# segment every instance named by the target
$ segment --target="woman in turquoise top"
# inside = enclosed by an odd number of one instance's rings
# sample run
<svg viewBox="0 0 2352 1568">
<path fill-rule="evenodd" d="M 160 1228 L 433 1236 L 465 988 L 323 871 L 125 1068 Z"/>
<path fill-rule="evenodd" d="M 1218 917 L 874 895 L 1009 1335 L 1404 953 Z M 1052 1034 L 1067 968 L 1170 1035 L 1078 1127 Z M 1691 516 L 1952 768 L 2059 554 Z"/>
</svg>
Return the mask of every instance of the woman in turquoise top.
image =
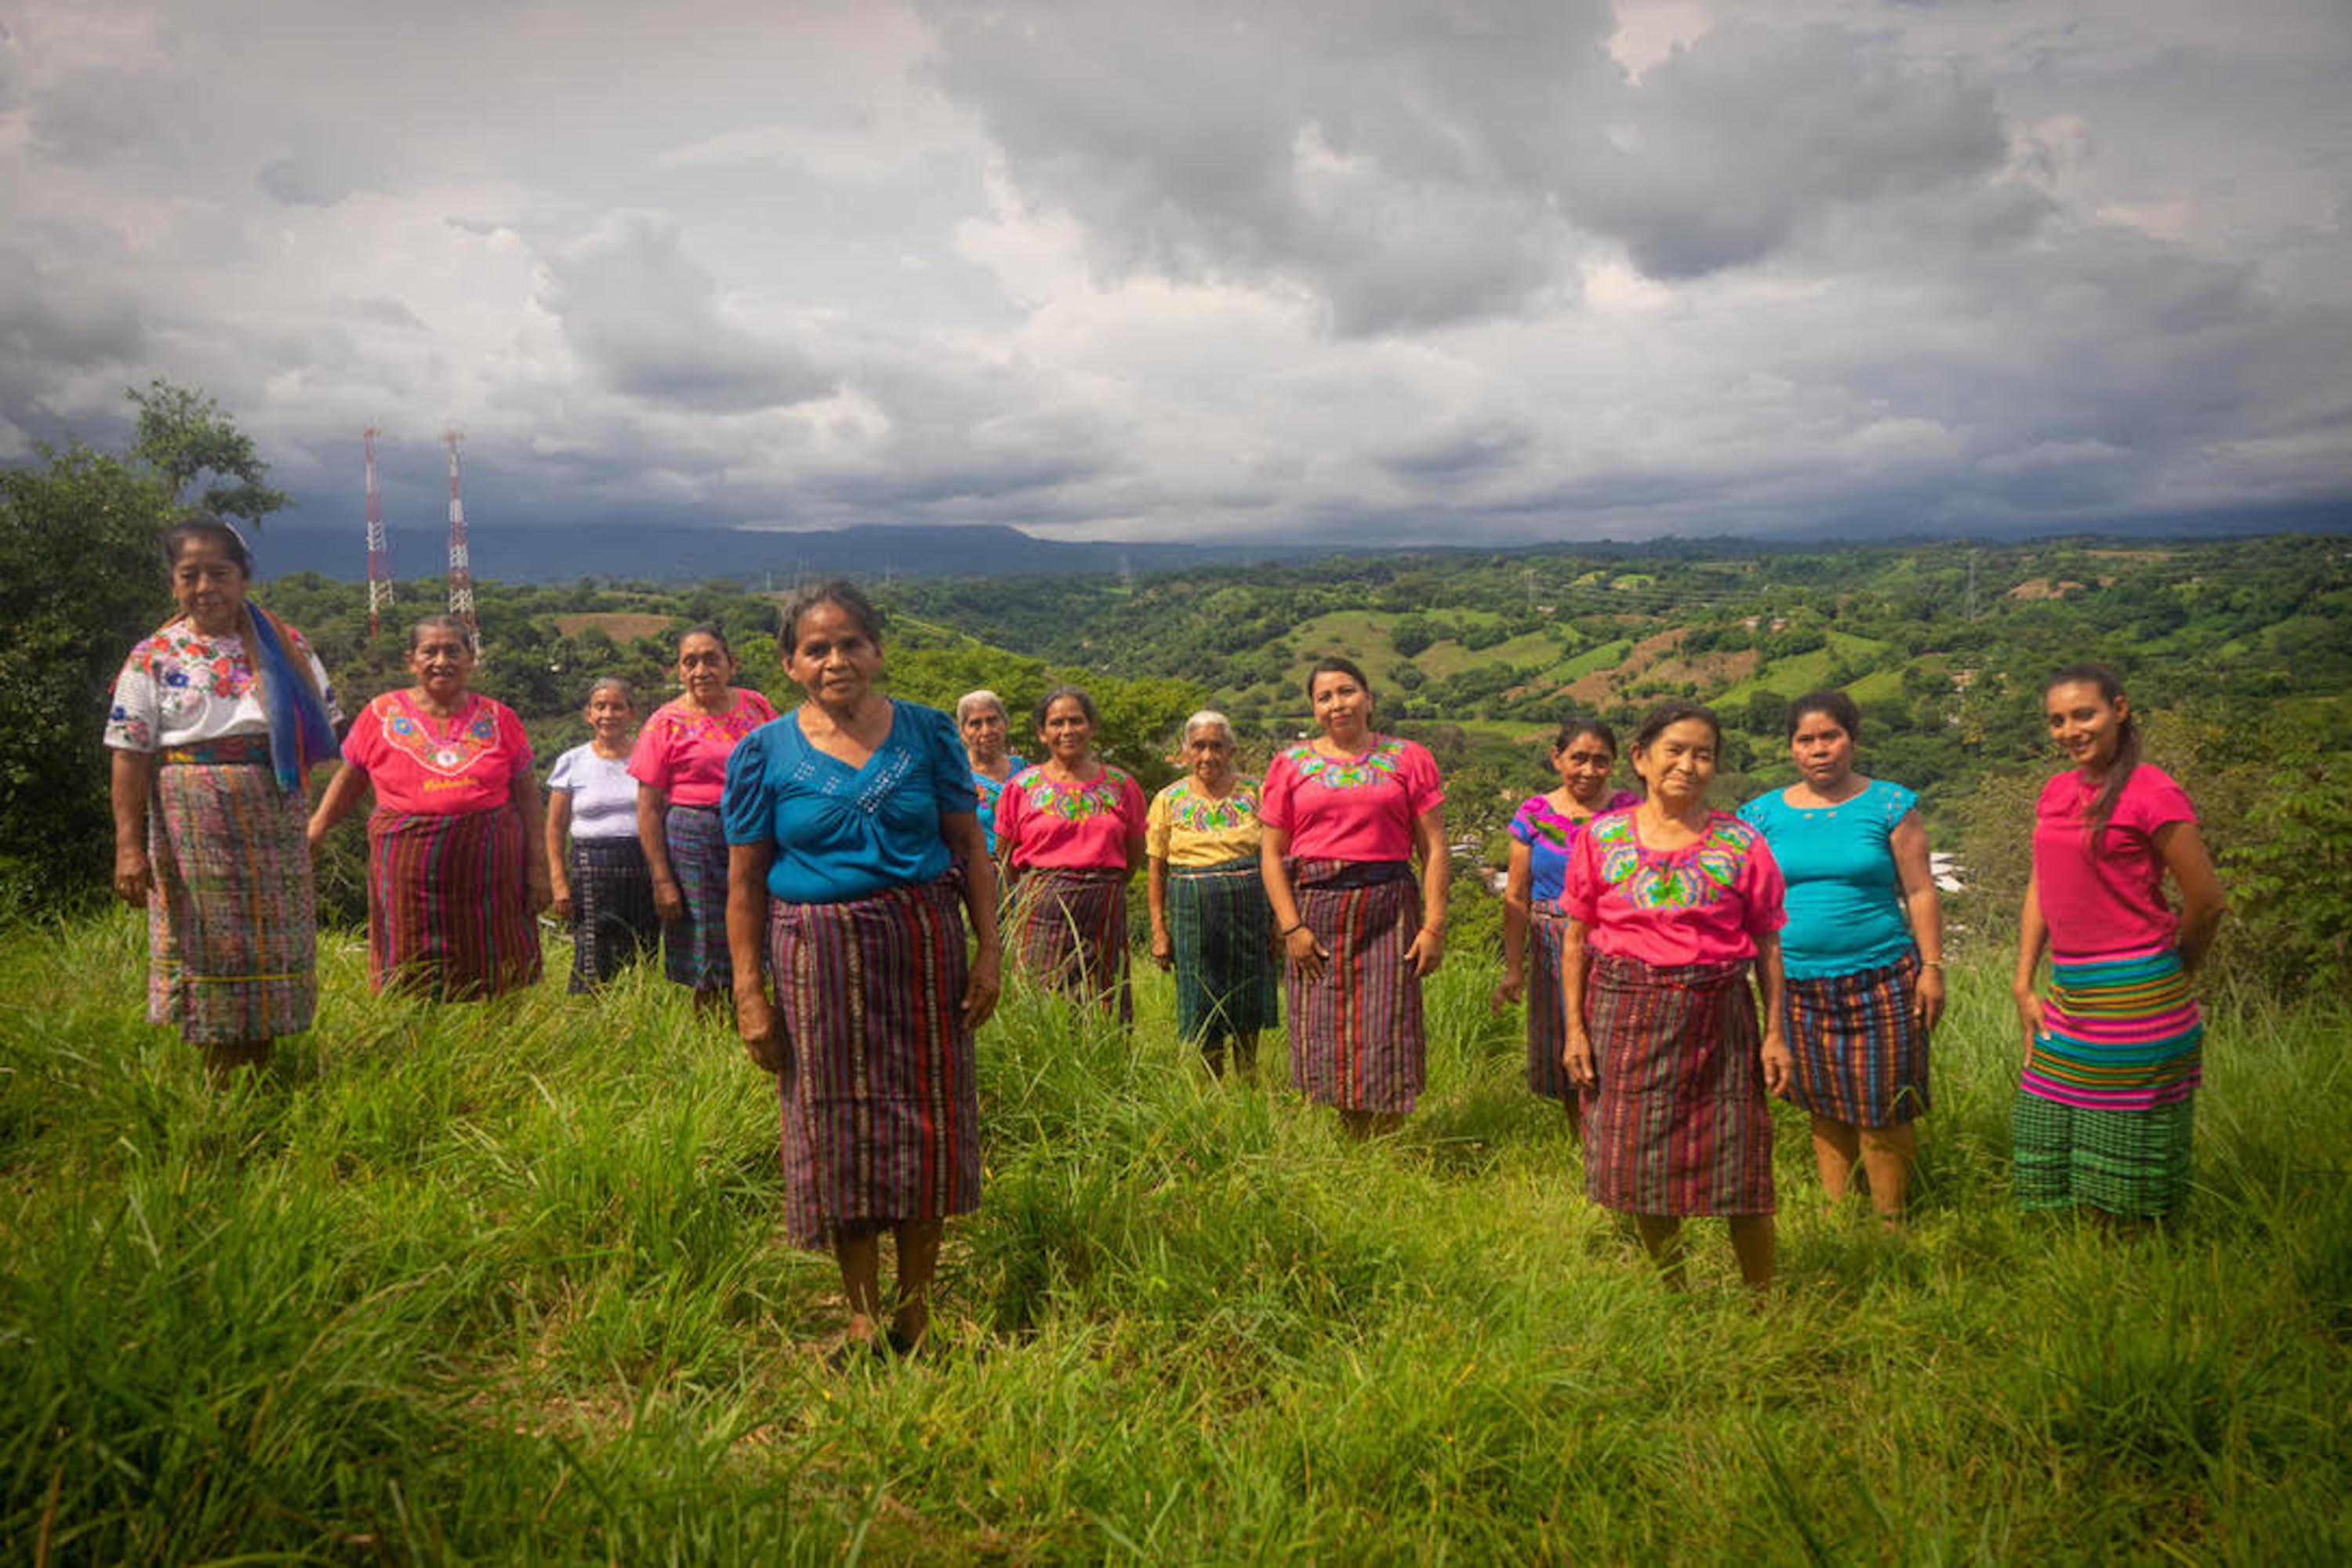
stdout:
<svg viewBox="0 0 2352 1568">
<path fill-rule="evenodd" d="M 1929 1109 L 1928 1040 L 1944 1005 L 1940 905 L 1913 791 L 1853 772 L 1853 752 L 1862 721 L 1857 707 L 1843 692 L 1824 689 L 1798 698 L 1788 712 L 1789 743 L 1801 780 L 1788 789 L 1749 801 L 1740 815 L 1764 835 L 1786 878 L 1788 925 L 1782 934 L 1787 982 L 1787 1028 L 1797 1066 L 1787 1097 L 1810 1112 L 1817 1165 L 1830 1203 L 1843 1202 L 1860 1163 L 1878 1216 L 1891 1228 L 1900 1223 L 1916 1147 L 1912 1121 Z"/>
<path fill-rule="evenodd" d="M 1007 780 L 1027 766 L 1025 761 L 1008 748 L 1009 717 L 1003 700 L 992 689 L 980 689 L 967 693 L 958 700 L 955 711 L 957 728 L 969 760 L 971 777 L 978 797 L 978 816 L 991 856 L 996 850 L 994 823 L 996 803 Z"/>
<path fill-rule="evenodd" d="M 929 1297 L 946 1217 L 976 1208 L 982 1184 L 972 1034 L 995 1005 L 1001 964 L 994 868 L 983 847 L 966 756 L 946 714 L 881 694 L 881 626 L 874 608 L 855 586 L 838 578 L 804 587 L 783 609 L 779 647 L 806 701 L 744 738 L 730 755 L 720 811 L 730 852 L 728 928 L 739 1028 L 752 1059 L 779 1079 L 789 1234 L 798 1244 L 835 1253 L 852 1317 L 836 1362 L 914 1349 L 929 1329 Z M 895 1310 L 883 1326 L 878 1238 L 893 1234 L 898 1274 Z M 977 941 L 967 955 L 966 916 Z"/>
</svg>

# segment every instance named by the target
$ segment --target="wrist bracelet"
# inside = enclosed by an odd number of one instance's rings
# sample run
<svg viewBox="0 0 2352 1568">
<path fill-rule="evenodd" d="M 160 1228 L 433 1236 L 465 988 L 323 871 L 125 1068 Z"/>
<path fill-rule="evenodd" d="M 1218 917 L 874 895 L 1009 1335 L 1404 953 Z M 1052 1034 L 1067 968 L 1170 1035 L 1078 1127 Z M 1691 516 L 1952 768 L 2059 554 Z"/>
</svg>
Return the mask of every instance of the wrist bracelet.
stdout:
<svg viewBox="0 0 2352 1568">
<path fill-rule="evenodd" d="M 1281 931 L 1279 935 L 1286 940 L 1287 936 L 1306 928 L 1307 923 L 1302 920 Z"/>
</svg>

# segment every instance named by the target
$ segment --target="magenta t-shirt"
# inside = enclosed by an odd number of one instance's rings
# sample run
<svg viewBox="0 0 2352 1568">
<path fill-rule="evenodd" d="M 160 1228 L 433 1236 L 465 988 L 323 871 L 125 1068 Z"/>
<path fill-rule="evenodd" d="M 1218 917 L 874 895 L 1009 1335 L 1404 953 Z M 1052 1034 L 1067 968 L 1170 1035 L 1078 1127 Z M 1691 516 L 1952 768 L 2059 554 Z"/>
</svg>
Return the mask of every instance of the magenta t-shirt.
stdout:
<svg viewBox="0 0 2352 1568">
<path fill-rule="evenodd" d="M 1661 967 L 1753 959 L 1758 939 L 1779 931 L 1786 924 L 1783 877 L 1760 832 L 1730 813 L 1711 812 L 1706 831 L 1687 846 L 1670 851 L 1654 850 L 1640 842 L 1633 807 L 1596 815 L 1570 847 L 1560 906 L 1568 916 L 1585 924 L 1587 944 L 1594 951 Z"/>
<path fill-rule="evenodd" d="M 1332 759 L 1305 742 L 1276 754 L 1263 781 L 1259 816 L 1263 825 L 1287 832 L 1290 858 L 1354 862 L 1402 861 L 1412 858 L 1413 823 L 1444 801 L 1442 780 L 1432 755 L 1420 744 L 1393 737 L 1380 737 L 1368 751 L 1351 759 Z"/>
<path fill-rule="evenodd" d="M 627 769 L 633 777 L 665 792 L 669 805 L 718 806 L 722 796 L 728 762 L 740 738 L 777 717 L 765 695 L 750 688 L 737 688 L 737 702 L 728 713 L 705 715 L 685 706 L 683 698 L 662 705 L 643 726 Z"/>
<path fill-rule="evenodd" d="M 2038 803 L 2032 839 L 2035 886 L 2053 954 L 2072 958 L 2145 952 L 2174 946 L 2179 921 L 2162 892 L 2164 864 L 2152 836 L 2166 824 L 2197 821 L 2192 805 L 2182 788 L 2161 769 L 2144 763 L 2131 771 L 2094 854 L 2084 826 L 2084 814 L 2100 787 L 2072 770 L 2049 780 Z"/>
<path fill-rule="evenodd" d="M 1147 828 L 1147 805 L 1139 784 L 1122 770 L 1105 764 L 1095 779 L 1080 785 L 1047 778 L 1039 766 L 1027 767 L 1006 780 L 995 804 L 995 833 L 998 850 L 1015 868 L 1125 869 L 1130 865 L 1129 846 L 1142 841 Z"/>
</svg>

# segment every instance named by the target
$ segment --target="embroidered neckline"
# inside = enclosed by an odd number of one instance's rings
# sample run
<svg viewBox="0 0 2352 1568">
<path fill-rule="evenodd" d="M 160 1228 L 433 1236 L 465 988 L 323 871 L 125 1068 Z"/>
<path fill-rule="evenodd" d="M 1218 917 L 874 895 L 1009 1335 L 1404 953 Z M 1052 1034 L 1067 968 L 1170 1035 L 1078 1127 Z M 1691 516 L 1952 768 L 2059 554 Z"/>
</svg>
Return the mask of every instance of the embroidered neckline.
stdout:
<svg viewBox="0 0 2352 1568">
<path fill-rule="evenodd" d="M 1286 754 L 1303 781 L 1314 781 L 1330 791 L 1360 787 L 1396 776 L 1402 760 L 1404 742 L 1393 737 L 1382 737 L 1373 747 L 1351 759 L 1334 759 L 1318 751 L 1310 741 L 1294 747 Z"/>
</svg>

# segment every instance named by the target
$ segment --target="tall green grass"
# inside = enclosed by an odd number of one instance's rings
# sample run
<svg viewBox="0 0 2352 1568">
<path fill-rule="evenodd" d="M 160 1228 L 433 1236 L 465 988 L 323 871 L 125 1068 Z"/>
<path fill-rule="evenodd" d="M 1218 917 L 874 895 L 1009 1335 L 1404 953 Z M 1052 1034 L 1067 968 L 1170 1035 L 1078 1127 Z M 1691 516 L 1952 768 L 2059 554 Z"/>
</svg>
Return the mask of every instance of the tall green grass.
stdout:
<svg viewBox="0 0 2352 1568">
<path fill-rule="evenodd" d="M 2336 1010 L 2214 998 L 2194 1212 L 2158 1236 L 2017 1215 L 2007 1200 L 2006 1119 L 2015 1052 L 2000 963 L 1962 970 L 1938 1054 L 1913 1230 L 1899 1240 L 1821 1208 L 1800 1116 L 1781 1121 L 1782 1289 L 1759 1311 L 1738 1287 L 1719 1226 L 1698 1226 L 1695 1293 L 1666 1295 L 1620 1221 L 1586 1205 L 1559 1110 L 1526 1094 L 1517 1020 L 1486 1013 L 1492 967 L 1457 958 L 1433 986 L 1432 1093 L 1399 1137 L 1359 1145 L 1282 1089 L 1278 1040 L 1260 1085 L 1210 1080 L 1171 1037 L 1167 982 L 1146 970 L 1132 1036 L 1021 994 L 981 1037 L 988 1183 L 983 1212 L 950 1228 L 935 1353 L 910 1364 L 827 1373 L 820 1356 L 843 1318 L 832 1263 L 782 1244 L 773 1092 L 724 1031 L 646 973 L 591 1004 L 548 986 L 494 1005 L 443 1008 L 370 997 L 355 947 L 329 942 L 320 1022 L 264 1076 L 222 1090 L 139 1012 L 140 934 L 128 918 L 0 937 L 0 1542 L 8 1561 L 1207 1562 L 2352 1560 L 2345 1509 L 2352 1252 L 2346 1026 Z"/>
</svg>

